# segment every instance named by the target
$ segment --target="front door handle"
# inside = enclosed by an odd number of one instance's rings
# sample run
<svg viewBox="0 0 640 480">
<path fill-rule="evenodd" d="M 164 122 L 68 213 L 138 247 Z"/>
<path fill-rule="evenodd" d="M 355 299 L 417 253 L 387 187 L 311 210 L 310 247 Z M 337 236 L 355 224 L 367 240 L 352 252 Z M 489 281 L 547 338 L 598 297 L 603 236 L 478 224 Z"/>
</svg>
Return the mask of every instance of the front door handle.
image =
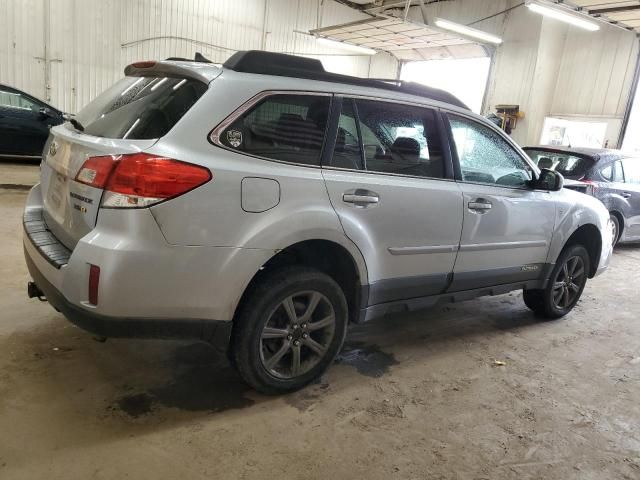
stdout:
<svg viewBox="0 0 640 480">
<path fill-rule="evenodd" d="M 469 202 L 467 207 L 471 210 L 482 212 L 489 210 L 492 208 L 492 203 L 484 199 L 476 199 L 474 200 Z"/>
<path fill-rule="evenodd" d="M 365 207 L 370 205 L 374 205 L 379 203 L 379 195 L 375 192 L 369 190 L 361 189 L 357 189 L 350 191 L 344 192 L 342 199 L 346 203 L 351 203 L 357 206 L 361 207 Z"/>
</svg>

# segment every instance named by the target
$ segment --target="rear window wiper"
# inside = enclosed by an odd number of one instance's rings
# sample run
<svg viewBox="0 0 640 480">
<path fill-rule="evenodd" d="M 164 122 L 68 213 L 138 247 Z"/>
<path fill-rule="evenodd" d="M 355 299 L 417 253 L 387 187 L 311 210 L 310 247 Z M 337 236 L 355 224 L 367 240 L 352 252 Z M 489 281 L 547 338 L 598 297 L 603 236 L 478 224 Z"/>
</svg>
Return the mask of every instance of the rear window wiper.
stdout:
<svg viewBox="0 0 640 480">
<path fill-rule="evenodd" d="M 72 116 L 68 114 L 65 114 L 64 119 L 70 123 L 71 123 L 73 127 L 77 130 L 81 132 L 83 132 L 85 129 L 81 122 L 76 119 Z"/>
</svg>

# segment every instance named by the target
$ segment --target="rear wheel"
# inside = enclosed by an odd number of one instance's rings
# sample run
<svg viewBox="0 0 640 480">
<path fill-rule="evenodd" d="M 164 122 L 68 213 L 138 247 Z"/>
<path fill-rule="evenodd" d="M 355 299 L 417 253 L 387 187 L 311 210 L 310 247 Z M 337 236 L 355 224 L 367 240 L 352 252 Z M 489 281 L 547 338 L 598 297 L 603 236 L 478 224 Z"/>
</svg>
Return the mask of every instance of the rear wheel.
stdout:
<svg viewBox="0 0 640 480">
<path fill-rule="evenodd" d="M 248 295 L 237 318 L 232 339 L 232 358 L 239 372 L 246 382 L 259 391 L 269 394 L 281 393 L 300 389 L 319 377 L 330 365 L 341 348 L 346 332 L 348 313 L 347 302 L 339 285 L 330 276 L 315 270 L 299 267 L 287 267 L 266 276 Z"/>
<path fill-rule="evenodd" d="M 566 248 L 561 254 L 552 272 L 546 289 L 524 290 L 523 295 L 525 304 L 537 314 L 546 318 L 553 319 L 562 317 L 571 311 L 580 298 L 586 284 L 590 267 L 590 261 L 588 253 L 582 245 L 574 245 Z"/>
</svg>

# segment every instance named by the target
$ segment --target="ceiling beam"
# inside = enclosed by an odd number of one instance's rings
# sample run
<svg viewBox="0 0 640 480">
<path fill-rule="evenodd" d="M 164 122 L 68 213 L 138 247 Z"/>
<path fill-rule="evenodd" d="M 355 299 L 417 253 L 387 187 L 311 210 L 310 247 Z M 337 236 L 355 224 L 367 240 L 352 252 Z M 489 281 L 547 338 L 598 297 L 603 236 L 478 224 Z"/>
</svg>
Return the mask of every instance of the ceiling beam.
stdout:
<svg viewBox="0 0 640 480">
<path fill-rule="evenodd" d="M 620 13 L 633 11 L 640 10 L 640 5 L 636 5 L 634 6 L 612 7 L 605 8 L 591 9 L 588 10 L 590 14 L 601 14 Z"/>
</svg>

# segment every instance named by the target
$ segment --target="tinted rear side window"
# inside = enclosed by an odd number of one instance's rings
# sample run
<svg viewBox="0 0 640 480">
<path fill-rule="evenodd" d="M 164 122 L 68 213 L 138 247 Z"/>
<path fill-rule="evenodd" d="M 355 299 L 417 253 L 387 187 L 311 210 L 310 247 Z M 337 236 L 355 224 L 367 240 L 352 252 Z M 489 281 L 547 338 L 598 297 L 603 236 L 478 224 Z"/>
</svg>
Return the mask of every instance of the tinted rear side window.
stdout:
<svg viewBox="0 0 640 480">
<path fill-rule="evenodd" d="M 86 134 L 107 138 L 152 139 L 163 137 L 173 127 L 207 90 L 207 85 L 200 81 L 181 78 L 159 77 L 125 77 L 86 106 L 75 118 L 84 126 Z"/>
<path fill-rule="evenodd" d="M 368 171 L 434 178 L 444 178 L 444 158 L 434 113 L 430 109 L 386 102 L 367 100 L 356 100 L 357 112 L 365 157 L 365 164 Z"/>
<path fill-rule="evenodd" d="M 301 95 L 275 94 L 264 99 L 237 119 L 220 135 L 220 141 L 228 148 L 244 153 L 261 157 L 288 162 L 315 165 L 320 165 L 320 157 L 324 141 L 330 102 L 330 97 L 322 95 Z"/>
</svg>

